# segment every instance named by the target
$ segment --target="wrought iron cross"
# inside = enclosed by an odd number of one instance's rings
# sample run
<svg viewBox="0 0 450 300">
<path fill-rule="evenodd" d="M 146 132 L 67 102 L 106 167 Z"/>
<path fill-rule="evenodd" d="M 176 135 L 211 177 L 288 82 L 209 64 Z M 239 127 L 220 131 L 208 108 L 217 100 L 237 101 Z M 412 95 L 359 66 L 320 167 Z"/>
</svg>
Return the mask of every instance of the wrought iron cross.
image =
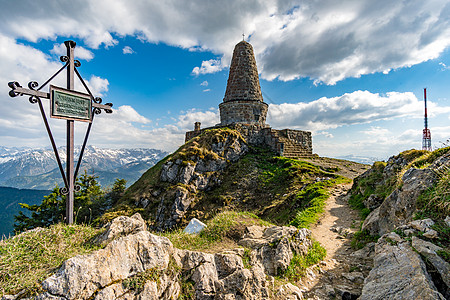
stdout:
<svg viewBox="0 0 450 300">
<path fill-rule="evenodd" d="M 34 104 L 38 103 L 41 114 L 53 148 L 61 175 L 64 182 L 64 187 L 60 189 L 60 193 L 66 196 L 66 223 L 73 224 L 74 191 L 78 191 L 80 187 L 75 185 L 75 181 L 80 167 L 85 148 L 91 129 L 94 116 L 103 110 L 107 113 L 112 113 L 112 103 L 101 104 L 103 100 L 98 97 L 94 97 L 86 84 L 77 69 L 81 64 L 79 61 L 74 59 L 74 49 L 77 44 L 73 41 L 65 41 L 64 43 L 67 49 L 67 55 L 60 58 L 64 65 L 42 85 L 38 88 L 39 84 L 34 81 L 28 82 L 28 88 L 24 88 L 17 82 L 9 82 L 8 85 L 11 89 L 8 94 L 12 97 L 30 95 L 29 101 Z M 89 122 L 77 164 L 74 171 L 74 121 L 78 119 L 72 115 L 64 115 L 64 109 L 59 108 L 63 113 L 59 117 L 67 120 L 67 152 L 66 173 L 64 171 L 55 142 L 44 111 L 41 98 L 50 99 L 51 103 L 52 111 L 63 105 L 56 100 L 53 104 L 55 97 L 59 97 L 59 99 L 67 99 L 73 103 L 76 103 L 78 95 L 84 95 L 74 91 L 74 75 L 75 73 L 88 93 L 87 97 L 89 110 L 89 118 L 83 120 Z M 67 89 L 50 86 L 50 93 L 40 91 L 64 69 L 67 68 Z M 52 93 L 52 88 L 60 91 L 60 95 Z M 83 97 L 77 100 L 82 102 Z"/>
</svg>

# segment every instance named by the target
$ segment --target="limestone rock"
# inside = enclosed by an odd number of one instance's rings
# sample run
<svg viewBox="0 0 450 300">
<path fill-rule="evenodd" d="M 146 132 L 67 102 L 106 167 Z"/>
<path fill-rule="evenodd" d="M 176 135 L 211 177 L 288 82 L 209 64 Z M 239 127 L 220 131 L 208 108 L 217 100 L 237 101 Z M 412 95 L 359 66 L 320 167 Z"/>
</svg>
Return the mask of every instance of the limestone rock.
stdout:
<svg viewBox="0 0 450 300">
<path fill-rule="evenodd" d="M 238 245 L 254 249 L 255 257 L 257 261 L 261 264 L 267 274 L 272 275 L 277 275 L 278 272 L 286 269 L 295 253 L 301 254 L 305 254 L 311 245 L 310 235 L 311 231 L 305 228 L 299 229 L 293 226 L 287 227 L 273 226 L 264 229 L 261 238 L 245 238 L 240 241 Z M 253 236 L 260 236 L 260 232 L 255 228 L 251 228 L 246 230 L 248 231 L 257 232 Z"/>
<path fill-rule="evenodd" d="M 417 220 L 410 222 L 410 226 L 416 230 L 424 232 L 430 229 L 434 225 L 434 221 L 430 219 L 425 219 L 421 220 Z"/>
<path fill-rule="evenodd" d="M 280 287 L 276 295 L 277 299 L 294 300 L 300 300 L 304 299 L 301 290 L 296 286 L 290 283 L 289 283 Z"/>
<path fill-rule="evenodd" d="M 130 217 L 119 217 L 112 221 L 102 240 L 108 244 L 104 248 L 85 255 L 79 255 L 66 260 L 56 273 L 42 282 L 44 292 L 32 299 L 50 300 L 92 299 L 97 300 L 119 299 L 123 300 L 176 299 L 181 295 L 182 280 L 193 282 L 195 299 L 236 299 L 249 300 L 276 299 L 302 299 L 302 290 L 291 284 L 285 285 L 275 293 L 274 288 L 274 279 L 270 274 L 276 274 L 277 270 L 288 267 L 294 253 L 306 254 L 311 244 L 309 230 L 292 227 L 248 227 L 245 234 L 261 241 L 262 247 L 251 249 L 241 248 L 215 254 L 176 249 L 167 238 L 154 235 L 136 225 L 141 218 L 137 215 Z M 140 282 L 139 287 L 129 286 L 130 282 Z M 244 255 L 251 263 L 244 266 L 243 259 Z M 15 299 L 18 297 L 5 295 L 2 299 Z M 134 232 L 133 228 L 139 228 L 138 232 L 120 236 L 128 232 Z"/>
<path fill-rule="evenodd" d="M 369 209 L 372 210 L 373 210 L 381 205 L 384 199 L 377 196 L 378 195 L 372 194 L 371 194 L 368 198 L 363 201 L 364 206 Z"/>
<path fill-rule="evenodd" d="M 124 216 L 117 217 L 113 220 L 106 227 L 105 232 L 96 238 L 95 241 L 96 243 L 105 245 L 114 239 L 141 231 L 146 231 L 147 227 L 145 222 L 139 213 L 137 213 L 130 217 Z"/>
<path fill-rule="evenodd" d="M 448 227 L 449 226 L 450 228 L 450 216 L 446 216 L 445 220 L 444 220 Z"/>
<path fill-rule="evenodd" d="M 422 235 L 427 238 L 432 239 L 438 238 L 438 232 L 432 229 L 429 229 Z"/>
<path fill-rule="evenodd" d="M 230 163 L 236 161 L 249 150 L 248 146 L 245 140 L 237 133 L 220 133 L 224 135 L 209 142 L 210 149 L 204 150 L 209 151 L 207 155 L 203 155 L 194 151 L 190 155 L 188 149 L 186 154 L 182 155 L 183 159 L 180 158 L 169 160 L 163 164 L 159 177 L 160 182 L 172 184 L 168 187 L 165 187 L 163 192 L 154 197 L 153 202 L 159 203 L 155 216 L 156 224 L 153 229 L 160 231 L 171 229 L 182 221 L 196 199 L 196 192 L 199 190 L 208 190 L 219 183 L 219 175 Z M 189 143 L 194 143 L 194 140 Z"/>
<path fill-rule="evenodd" d="M 402 177 L 402 184 L 386 197 L 380 206 L 371 212 L 364 222 L 362 228 L 367 230 L 373 235 L 383 235 L 391 231 L 400 226 L 405 225 L 412 221 L 412 218 L 417 209 L 416 203 L 419 196 L 436 182 L 439 173 L 450 166 L 450 153 L 447 153 L 434 161 L 429 167 L 422 169 L 409 168 Z M 375 182 L 375 185 L 383 184 L 385 180 L 397 176 L 396 174 L 410 162 L 407 161 L 415 157 L 406 158 L 402 156 L 390 157 L 386 166 L 383 171 L 383 177 L 379 182 Z M 354 181 L 357 182 L 371 176 L 375 170 L 371 169 Z M 358 191 L 363 193 L 364 191 Z"/>
<path fill-rule="evenodd" d="M 86 299 L 94 295 L 99 289 L 107 286 L 116 281 L 124 279 L 151 268 L 167 268 L 170 256 L 173 252 L 173 246 L 167 238 L 156 236 L 146 231 L 142 231 L 113 241 L 104 248 L 87 255 L 79 255 L 69 259 L 63 263 L 62 267 L 53 275 L 45 280 L 42 284 L 43 288 L 53 295 L 57 295 L 70 299 Z"/>
<path fill-rule="evenodd" d="M 412 238 L 412 247 L 418 251 L 421 255 L 425 257 L 427 262 L 431 264 L 435 270 L 439 273 L 442 280 L 445 286 L 442 290 L 445 290 L 444 295 L 447 299 L 450 298 L 450 264 L 443 260 L 436 252 L 437 251 L 442 250 L 442 248 L 431 243 L 418 238 L 414 236 Z"/>
<path fill-rule="evenodd" d="M 429 300 L 434 299 L 446 299 L 437 290 L 426 270 L 425 265 L 421 259 L 419 254 L 413 251 L 406 241 L 396 242 L 384 235 L 376 244 L 376 251 L 374 259 L 374 268 L 370 271 L 369 276 L 365 279 L 365 283 L 360 300 L 391 299 L 425 299 Z"/>
</svg>

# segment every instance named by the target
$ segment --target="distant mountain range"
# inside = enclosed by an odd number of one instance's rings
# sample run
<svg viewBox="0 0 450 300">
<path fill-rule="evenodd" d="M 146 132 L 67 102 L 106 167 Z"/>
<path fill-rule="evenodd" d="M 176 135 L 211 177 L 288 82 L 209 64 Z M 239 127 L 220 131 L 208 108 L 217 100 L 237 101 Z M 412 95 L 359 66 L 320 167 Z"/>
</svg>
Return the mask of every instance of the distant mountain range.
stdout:
<svg viewBox="0 0 450 300">
<path fill-rule="evenodd" d="M 342 159 L 356 162 L 366 164 L 372 165 L 375 161 L 379 161 L 381 159 L 374 157 L 369 157 L 353 155 L 348 155 L 344 156 L 339 156 L 335 158 L 340 159 Z"/>
<path fill-rule="evenodd" d="M 63 182 L 56 161 L 55 155 L 52 149 L 10 148 L 0 146 L 0 186 L 24 189 L 49 190 L 53 189 L 56 184 L 63 187 Z M 85 151 L 82 162 L 80 173 L 86 171 L 90 174 L 98 175 L 98 180 L 102 187 L 107 187 L 112 185 L 116 178 L 126 179 L 128 185 L 134 183 L 143 173 L 157 162 L 169 154 L 161 150 L 140 148 L 134 149 L 111 149 L 99 148 L 92 146 L 87 146 Z M 58 149 L 61 160 L 65 165 L 66 157 L 65 146 Z M 79 154 L 80 148 L 76 148 L 75 153 L 75 159 L 77 159 Z"/>
</svg>

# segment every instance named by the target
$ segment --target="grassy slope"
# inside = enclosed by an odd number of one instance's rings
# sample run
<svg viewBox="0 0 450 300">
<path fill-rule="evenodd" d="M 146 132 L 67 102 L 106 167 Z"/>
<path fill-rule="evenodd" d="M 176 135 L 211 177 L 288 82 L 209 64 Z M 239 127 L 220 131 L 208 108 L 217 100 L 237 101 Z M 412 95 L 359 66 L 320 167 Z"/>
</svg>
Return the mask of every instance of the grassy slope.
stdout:
<svg viewBox="0 0 450 300">
<path fill-rule="evenodd" d="M 395 189 L 401 186 L 402 182 L 401 178 L 409 168 L 427 168 L 438 158 L 450 152 L 450 147 L 444 147 L 431 152 L 420 150 L 410 150 L 402 152 L 395 157 L 398 158 L 403 158 L 409 163 L 402 168 L 397 168 L 395 173 L 390 178 L 383 178 L 383 171 L 386 166 L 386 162 L 375 162 L 371 169 L 370 175 L 362 178 L 353 186 L 351 196 L 349 202 L 352 207 L 360 210 L 364 219 L 371 211 L 364 207 L 363 201 L 373 194 L 383 199 L 390 195 Z M 432 188 L 426 191 L 418 198 L 417 203 L 418 210 L 416 212 L 415 219 L 422 219 L 429 218 L 433 219 L 436 223 L 433 227 L 439 234 L 439 238 L 433 241 L 444 248 L 439 254 L 450 263 L 450 227 L 446 225 L 444 221 L 445 217 L 450 215 L 450 169 L 447 168 L 436 174 L 438 179 Z M 355 236 L 353 244 L 356 248 L 360 248 L 367 242 L 372 241 L 378 237 L 370 237 L 366 232 L 359 232 Z"/>
<path fill-rule="evenodd" d="M 187 235 L 178 230 L 164 234 L 179 248 L 212 252 L 235 247 L 237 239 L 243 232 L 246 225 L 256 224 L 267 225 L 272 223 L 283 225 L 307 226 L 315 221 L 323 210 L 329 187 L 351 180 L 336 174 L 346 168 L 348 172 L 356 166 L 351 163 L 336 160 L 336 167 L 331 159 L 326 159 L 326 164 L 322 164 L 319 157 L 316 164 L 299 160 L 278 157 L 266 149 L 252 148 L 241 160 L 230 165 L 221 176 L 221 185 L 207 192 L 199 192 L 197 201 L 192 208 L 190 215 L 199 217 L 207 222 L 208 228 L 204 233 L 196 236 Z M 43 231 L 23 235 L 0 242 L 0 293 L 15 293 L 27 286 L 28 294 L 39 291 L 39 282 L 50 275 L 66 259 L 77 254 L 90 252 L 97 249 L 88 242 L 98 231 L 89 227 L 55 225 Z M 213 155 L 203 148 L 201 143 L 181 147 L 177 153 L 167 157 L 146 172 L 141 179 L 128 189 L 125 196 L 115 210 L 105 214 L 104 221 L 119 215 L 130 215 L 136 211 L 143 211 L 134 206 L 135 199 L 141 196 L 147 196 L 155 185 L 161 185 L 159 179 L 161 167 L 168 159 L 175 158 L 188 159 L 193 152 L 206 156 Z M 287 280 L 295 282 L 306 267 L 321 260 L 326 253 L 316 242 L 307 257 L 296 257 L 288 270 L 280 280 Z M 152 211 L 142 212 L 148 216 Z"/>
<path fill-rule="evenodd" d="M 40 282 L 46 278 L 61 266 L 62 262 L 75 255 L 88 253 L 99 248 L 89 243 L 90 239 L 102 230 L 82 225 L 69 225 L 57 224 L 45 229 L 26 232 L 11 238 L 0 241 L 0 297 L 5 294 L 15 294 L 21 291 L 23 297 L 41 292 L 41 287 Z"/>
</svg>

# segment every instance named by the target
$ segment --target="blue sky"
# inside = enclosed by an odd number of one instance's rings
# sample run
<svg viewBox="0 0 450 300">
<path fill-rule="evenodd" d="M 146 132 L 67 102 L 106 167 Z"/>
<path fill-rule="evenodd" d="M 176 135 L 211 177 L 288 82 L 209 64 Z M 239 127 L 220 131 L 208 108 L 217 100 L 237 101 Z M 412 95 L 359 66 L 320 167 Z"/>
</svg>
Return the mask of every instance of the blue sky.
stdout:
<svg viewBox="0 0 450 300">
<path fill-rule="evenodd" d="M 423 127 L 423 88 L 427 87 L 432 145 L 438 147 L 450 137 L 450 3 L 446 1 L 289 1 L 238 0 L 222 1 L 138 1 L 130 5 L 125 1 L 13 1 L 0 0 L 0 141 L 1 146 L 46 147 L 50 145 L 37 106 L 29 103 L 26 97 L 9 98 L 7 82 L 15 80 L 25 86 L 31 79 L 42 83 L 60 67 L 59 56 L 64 53 L 63 41 L 70 39 L 77 41 L 75 54 L 82 63 L 79 70 L 94 92 L 108 102 L 114 103 L 114 114 L 96 116 L 89 144 L 100 147 L 146 147 L 172 151 L 183 143 L 185 130 L 192 130 L 194 121 L 201 121 L 203 127 L 219 123 L 218 106 L 224 96 L 232 52 L 244 32 L 246 40 L 254 46 L 264 100 L 269 104 L 268 124 L 277 129 L 290 128 L 312 131 L 314 152 L 322 156 L 339 157 L 350 155 L 384 159 L 406 149 L 421 149 L 421 134 Z M 60 120 L 50 120 L 58 145 L 65 145 L 65 122 Z M 76 137 L 79 144 L 84 134 L 85 124 L 76 123 Z M 64 75 L 53 83 L 64 87 Z"/>
</svg>

